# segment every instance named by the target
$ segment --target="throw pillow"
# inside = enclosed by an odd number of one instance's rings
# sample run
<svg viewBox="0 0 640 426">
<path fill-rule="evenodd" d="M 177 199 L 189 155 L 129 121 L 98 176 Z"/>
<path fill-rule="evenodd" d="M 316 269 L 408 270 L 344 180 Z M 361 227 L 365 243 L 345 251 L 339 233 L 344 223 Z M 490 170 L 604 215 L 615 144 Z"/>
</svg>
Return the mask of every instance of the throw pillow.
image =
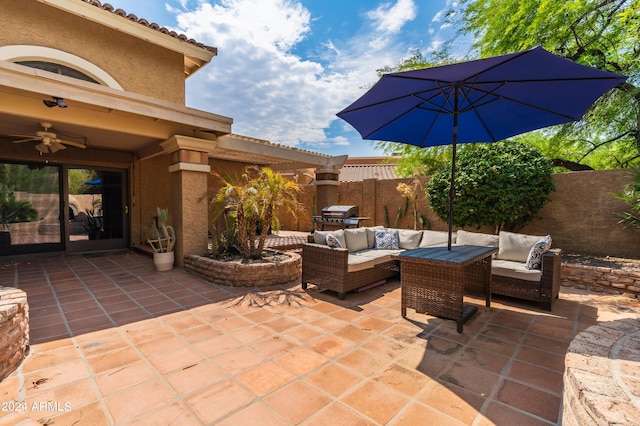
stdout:
<svg viewBox="0 0 640 426">
<path fill-rule="evenodd" d="M 336 236 L 330 233 L 326 235 L 326 239 L 327 245 L 328 246 L 332 248 L 342 248 L 342 246 L 340 242 Z"/>
<path fill-rule="evenodd" d="M 375 249 L 398 250 L 399 248 L 399 238 L 398 231 L 393 229 L 387 229 L 383 230 L 375 230 Z"/>
<path fill-rule="evenodd" d="M 399 240 L 399 247 L 403 249 L 411 250 L 417 248 L 422 236 L 422 231 L 414 230 L 398 230 Z"/>
<path fill-rule="evenodd" d="M 552 241 L 550 236 L 547 235 L 534 244 L 529 254 L 525 265 L 527 269 L 531 270 L 535 269 L 540 271 L 542 268 L 542 258 L 543 254 L 551 248 Z"/>
</svg>

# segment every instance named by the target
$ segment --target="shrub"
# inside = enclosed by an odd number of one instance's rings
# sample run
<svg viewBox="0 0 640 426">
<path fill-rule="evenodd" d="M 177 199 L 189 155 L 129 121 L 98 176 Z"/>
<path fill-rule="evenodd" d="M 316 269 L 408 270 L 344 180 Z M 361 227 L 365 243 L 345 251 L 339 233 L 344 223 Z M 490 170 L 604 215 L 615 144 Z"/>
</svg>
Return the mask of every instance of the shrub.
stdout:
<svg viewBox="0 0 640 426">
<path fill-rule="evenodd" d="M 548 195 L 555 187 L 552 177 L 552 168 L 550 163 L 537 149 L 510 141 L 504 141 L 491 144 L 477 144 L 460 152 L 457 159 L 453 224 L 458 227 L 481 226 L 493 227 L 497 233 L 500 229 L 509 230 L 517 230 L 532 220 L 542 207 L 550 201 Z M 433 176 L 427 185 L 426 192 L 429 203 L 438 217 L 444 221 L 448 221 L 451 162 Z"/>
</svg>

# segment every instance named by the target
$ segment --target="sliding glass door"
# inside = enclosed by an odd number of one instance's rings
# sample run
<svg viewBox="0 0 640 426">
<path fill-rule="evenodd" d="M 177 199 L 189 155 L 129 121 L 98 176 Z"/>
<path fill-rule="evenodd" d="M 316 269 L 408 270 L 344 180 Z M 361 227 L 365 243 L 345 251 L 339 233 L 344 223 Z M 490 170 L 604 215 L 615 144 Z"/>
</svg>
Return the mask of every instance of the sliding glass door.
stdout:
<svg viewBox="0 0 640 426">
<path fill-rule="evenodd" d="M 128 178 L 126 170 L 116 169 L 79 167 L 49 164 L 0 161 L 0 256 L 54 252 L 88 252 L 129 248 L 129 223 L 127 199 Z"/>
<path fill-rule="evenodd" d="M 68 213 L 68 252 L 80 252 L 118 249 L 128 247 L 128 231 L 127 180 L 126 171 L 89 168 L 68 168 L 67 173 Z"/>
</svg>

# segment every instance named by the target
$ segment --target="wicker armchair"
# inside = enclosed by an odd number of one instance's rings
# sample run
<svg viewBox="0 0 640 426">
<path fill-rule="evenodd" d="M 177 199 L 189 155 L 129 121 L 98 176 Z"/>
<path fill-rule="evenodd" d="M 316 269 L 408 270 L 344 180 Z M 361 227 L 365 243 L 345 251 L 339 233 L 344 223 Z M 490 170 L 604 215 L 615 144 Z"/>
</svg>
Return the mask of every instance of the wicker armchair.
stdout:
<svg viewBox="0 0 640 426">
<path fill-rule="evenodd" d="M 397 275 L 399 270 L 398 261 L 394 260 L 377 264 L 373 267 L 358 271 L 348 272 L 348 257 L 349 251 L 345 248 L 333 248 L 323 245 L 312 243 L 304 243 L 302 249 L 302 288 L 307 289 L 308 283 L 312 283 L 321 288 L 337 292 L 340 299 L 344 299 L 347 292 L 364 286 L 368 284 Z"/>
<path fill-rule="evenodd" d="M 503 276 L 493 274 L 492 279 L 491 290 L 492 294 L 502 295 L 541 303 L 542 307 L 547 310 L 551 310 L 553 301 L 558 298 L 560 286 L 561 258 L 561 249 L 552 249 L 543 254 L 542 267 L 542 275 L 539 283 L 531 282 Z"/>
</svg>

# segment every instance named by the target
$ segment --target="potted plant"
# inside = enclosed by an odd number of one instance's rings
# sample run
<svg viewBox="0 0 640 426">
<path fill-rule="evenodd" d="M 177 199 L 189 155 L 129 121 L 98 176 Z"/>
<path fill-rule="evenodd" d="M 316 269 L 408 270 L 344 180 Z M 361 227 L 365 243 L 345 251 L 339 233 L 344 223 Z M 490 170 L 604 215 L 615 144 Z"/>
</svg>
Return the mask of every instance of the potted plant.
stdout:
<svg viewBox="0 0 640 426">
<path fill-rule="evenodd" d="M 0 246 L 7 246 L 11 245 L 11 237 L 9 223 L 28 222 L 37 219 L 37 212 L 33 207 L 31 203 L 27 201 L 17 199 L 12 191 L 4 184 L 0 182 Z"/>
<path fill-rule="evenodd" d="M 168 214 L 168 209 L 163 209 L 157 206 L 157 217 L 152 226 L 153 239 L 148 239 L 147 241 L 154 251 L 153 255 L 155 267 L 157 271 L 167 271 L 173 268 L 175 258 L 173 250 L 176 240 L 174 228 L 167 224 Z"/>
</svg>

